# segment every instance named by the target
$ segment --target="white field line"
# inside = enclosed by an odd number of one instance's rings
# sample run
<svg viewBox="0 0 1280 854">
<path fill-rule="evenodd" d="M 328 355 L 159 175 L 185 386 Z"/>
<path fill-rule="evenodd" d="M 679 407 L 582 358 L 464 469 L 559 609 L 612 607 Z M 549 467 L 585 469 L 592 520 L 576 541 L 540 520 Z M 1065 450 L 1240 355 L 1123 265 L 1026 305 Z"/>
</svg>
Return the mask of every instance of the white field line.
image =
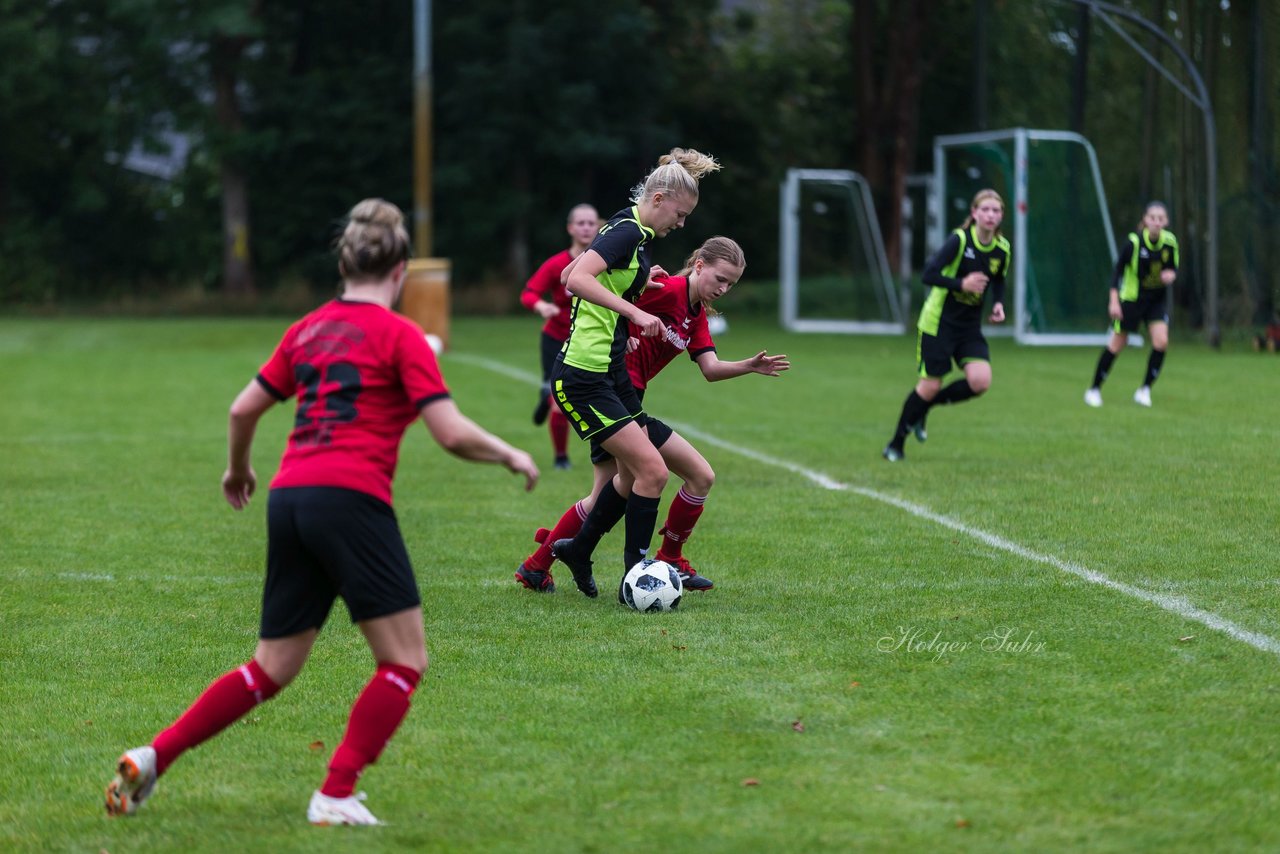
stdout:
<svg viewBox="0 0 1280 854">
<path fill-rule="evenodd" d="M 802 477 L 821 488 L 834 491 L 846 491 L 896 507 L 910 514 L 966 535 L 987 545 L 1027 560 L 1046 565 L 1089 582 L 1156 606 L 1191 621 L 1196 622 L 1260 650 L 1280 655 L 1280 639 L 1246 629 L 1219 615 L 1198 607 L 1183 597 L 1155 592 L 1116 580 L 1080 564 L 1038 552 L 999 536 L 935 512 L 924 506 L 871 489 L 843 483 L 815 470 L 722 439 L 685 423 L 663 418 L 666 422 L 687 436 L 765 465 L 785 470 Z M 486 358 L 463 354 L 450 354 L 448 358 L 482 367 L 499 374 L 536 386 L 542 381 L 536 375 Z"/>
</svg>

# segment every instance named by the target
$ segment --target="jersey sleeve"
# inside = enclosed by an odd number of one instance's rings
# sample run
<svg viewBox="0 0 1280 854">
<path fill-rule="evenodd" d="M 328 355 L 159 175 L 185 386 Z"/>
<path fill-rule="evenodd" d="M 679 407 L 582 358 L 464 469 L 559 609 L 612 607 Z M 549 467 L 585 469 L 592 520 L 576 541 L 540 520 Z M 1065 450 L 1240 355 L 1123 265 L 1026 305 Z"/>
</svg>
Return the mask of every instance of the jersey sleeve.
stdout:
<svg viewBox="0 0 1280 854">
<path fill-rule="evenodd" d="M 922 275 L 922 280 L 926 285 L 946 288 L 955 291 L 962 291 L 962 283 L 960 279 L 943 275 L 942 270 L 954 260 L 961 249 L 960 237 L 957 233 L 952 232 L 942 247 L 929 258 Z"/>
<path fill-rule="evenodd" d="M 1134 249 L 1134 242 L 1130 234 L 1130 238 L 1126 240 L 1119 251 L 1117 261 L 1113 273 L 1113 277 L 1109 289 L 1120 290 L 1123 280 L 1125 269 L 1131 262 Z"/>
<path fill-rule="evenodd" d="M 526 283 L 520 297 L 521 304 L 532 311 L 539 300 L 554 302 L 554 289 L 561 286 L 559 279 L 559 270 L 555 261 L 558 256 L 553 256 L 542 263 Z"/>
<path fill-rule="evenodd" d="M 416 326 L 407 325 L 402 328 L 398 343 L 396 357 L 401 380 L 407 396 L 415 409 L 420 409 L 427 404 L 450 395 L 439 368 L 434 352 Z"/>
<path fill-rule="evenodd" d="M 1180 267 L 1180 251 L 1178 242 L 1172 233 L 1166 232 L 1168 236 L 1167 241 L 1172 250 L 1172 264 L 1165 268 L 1172 269 L 1176 272 Z"/>
<path fill-rule="evenodd" d="M 279 401 L 285 401 L 293 395 L 296 387 L 293 368 L 288 353 L 296 329 L 296 325 L 288 330 L 277 346 L 271 357 L 258 372 L 256 379 L 260 386 Z"/>
<path fill-rule="evenodd" d="M 716 348 L 709 330 L 706 308 L 704 306 L 703 310 L 693 322 L 687 351 L 690 359 L 696 362 L 700 356 L 709 352 L 715 352 Z"/>
<path fill-rule="evenodd" d="M 641 243 L 644 236 L 636 222 L 629 220 L 623 220 L 596 236 L 589 248 L 604 258 L 608 270 L 628 268 L 636 249 Z"/>
</svg>

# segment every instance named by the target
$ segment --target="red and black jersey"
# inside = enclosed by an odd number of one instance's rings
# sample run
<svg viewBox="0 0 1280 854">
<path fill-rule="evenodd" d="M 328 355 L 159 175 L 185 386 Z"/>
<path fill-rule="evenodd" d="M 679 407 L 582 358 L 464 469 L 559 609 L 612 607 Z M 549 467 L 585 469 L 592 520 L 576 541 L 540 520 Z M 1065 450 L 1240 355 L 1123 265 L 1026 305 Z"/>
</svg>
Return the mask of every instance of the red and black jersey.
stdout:
<svg viewBox="0 0 1280 854">
<path fill-rule="evenodd" d="M 521 304 L 532 311 L 536 303 L 541 300 L 553 303 L 561 309 L 558 314 L 546 320 L 542 331 L 556 340 L 563 342 L 569 337 L 571 321 L 570 305 L 572 297 L 560 280 L 562 272 L 574 260 L 569 250 L 565 250 L 545 260 L 527 282 L 520 296 Z"/>
<path fill-rule="evenodd" d="M 681 352 L 686 352 L 694 362 L 703 353 L 715 351 L 715 344 L 710 335 L 704 306 L 700 303 L 695 307 L 690 306 L 688 277 L 675 276 L 671 277 L 655 277 L 654 282 L 663 284 L 661 288 L 646 290 L 636 302 L 638 308 L 661 319 L 666 327 L 660 336 L 642 337 L 634 326 L 629 333 L 640 341 L 638 348 L 626 356 L 627 368 L 633 384 L 638 389 L 645 389 L 648 382 Z"/>
<path fill-rule="evenodd" d="M 256 378 L 263 388 L 281 401 L 298 396 L 295 424 L 271 488 L 325 486 L 352 489 L 391 503 L 391 485 L 404 432 L 427 403 L 449 395 L 434 354 L 416 323 L 378 304 L 337 299 L 324 305 L 292 325 Z"/>
</svg>

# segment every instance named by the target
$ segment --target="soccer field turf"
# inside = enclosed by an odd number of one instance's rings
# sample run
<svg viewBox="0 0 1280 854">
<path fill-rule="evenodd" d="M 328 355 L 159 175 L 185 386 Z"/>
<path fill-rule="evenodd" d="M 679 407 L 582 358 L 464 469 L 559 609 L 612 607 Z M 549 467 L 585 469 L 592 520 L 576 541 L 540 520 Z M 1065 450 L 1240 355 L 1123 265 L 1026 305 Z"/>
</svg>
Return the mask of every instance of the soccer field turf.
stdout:
<svg viewBox="0 0 1280 854">
<path fill-rule="evenodd" d="M 310 828 L 304 812 L 373 661 L 338 605 L 306 670 L 284 693 L 176 763 L 136 819 L 107 819 L 100 796 L 120 750 L 147 742 L 217 676 L 247 659 L 255 643 L 263 561 L 265 492 L 292 421 L 292 402 L 263 418 L 253 456 L 261 489 L 246 513 L 234 513 L 221 498 L 227 405 L 269 355 L 288 320 L 0 320 L 6 406 L 0 414 L 0 696 L 9 769 L 0 782 L 0 851 L 637 851 L 690 852 L 1014 850 L 1280 850 L 1280 645 L 1275 357 L 1175 340 L 1149 411 L 1131 403 L 1147 354 L 1133 347 L 1119 358 L 1097 411 L 1081 402 L 1098 350 L 1026 348 L 993 340 L 994 388 L 982 399 L 933 411 L 926 445 L 909 438 L 905 462 L 889 465 L 879 455 L 913 380 L 913 339 L 796 335 L 731 315 L 720 357 L 738 359 L 766 348 L 792 356 L 790 373 L 710 384 L 682 357 L 652 385 L 645 404 L 701 449 L 719 475 L 687 555 L 717 586 L 666 615 L 625 611 L 611 595 L 622 570 L 620 528 L 596 553 L 602 597 L 587 601 L 558 567 L 559 592 L 538 596 L 511 579 L 538 526 L 549 526 L 591 483 L 585 443 L 571 439 L 572 471 L 553 471 L 546 429 L 532 426 L 538 329 L 535 318 L 457 319 L 442 369 L 464 413 L 537 457 L 544 479 L 531 495 L 500 467 L 469 465 L 443 454 L 417 424 L 403 443 L 395 504 L 423 592 L 432 665 L 396 738 L 360 783 L 385 828 Z"/>
</svg>

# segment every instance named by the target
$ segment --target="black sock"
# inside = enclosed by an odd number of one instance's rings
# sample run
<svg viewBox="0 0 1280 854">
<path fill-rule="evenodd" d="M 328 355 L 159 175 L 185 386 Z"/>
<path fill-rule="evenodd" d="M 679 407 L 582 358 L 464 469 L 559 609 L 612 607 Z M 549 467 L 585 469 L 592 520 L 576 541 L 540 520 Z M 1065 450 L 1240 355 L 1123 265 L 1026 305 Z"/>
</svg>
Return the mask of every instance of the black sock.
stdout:
<svg viewBox="0 0 1280 854">
<path fill-rule="evenodd" d="M 1091 387 L 1099 389 L 1106 379 L 1118 354 L 1112 352 L 1105 347 L 1099 358 Z"/>
<path fill-rule="evenodd" d="M 611 479 L 602 488 L 591 511 L 585 520 L 581 529 L 574 539 L 573 553 L 592 554 L 599 542 L 627 512 L 629 501 L 617 492 Z"/>
<path fill-rule="evenodd" d="M 923 398 L 913 389 L 904 402 L 902 412 L 893 438 L 890 444 L 896 447 L 901 448 L 910 427 L 920 421 L 926 415 L 931 404 Z"/>
<path fill-rule="evenodd" d="M 1153 349 L 1151 352 L 1148 363 L 1143 385 L 1150 386 L 1154 384 L 1161 371 L 1166 351 Z"/>
<path fill-rule="evenodd" d="M 960 403 L 977 395 L 966 379 L 960 379 L 943 388 L 933 400 L 933 405 L 944 405 Z"/>
<path fill-rule="evenodd" d="M 656 526 L 660 497 L 648 497 L 639 495 L 633 491 L 626 504 L 625 513 L 626 518 L 624 556 L 624 571 L 637 563 L 646 556 Z"/>
</svg>

